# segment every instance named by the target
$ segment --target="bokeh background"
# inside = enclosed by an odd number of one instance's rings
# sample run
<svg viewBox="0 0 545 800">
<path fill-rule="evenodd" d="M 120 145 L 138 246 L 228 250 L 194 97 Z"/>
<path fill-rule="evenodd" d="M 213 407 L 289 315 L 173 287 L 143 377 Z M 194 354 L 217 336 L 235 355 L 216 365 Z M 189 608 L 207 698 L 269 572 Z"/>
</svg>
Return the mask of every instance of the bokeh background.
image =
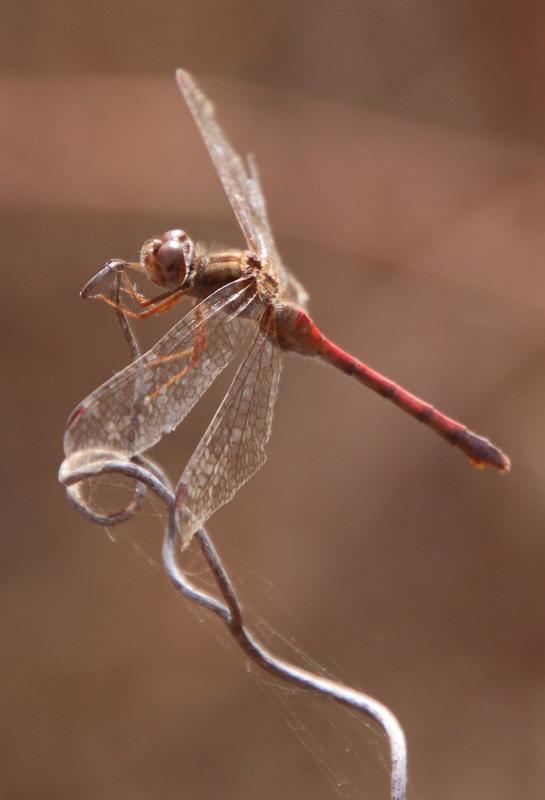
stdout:
<svg viewBox="0 0 545 800">
<path fill-rule="evenodd" d="M 387 752 L 381 733 L 327 704 L 287 693 L 251 669 L 214 620 L 195 613 L 130 553 L 132 536 L 152 550 L 161 533 L 160 508 L 151 505 L 121 533 L 121 548 L 71 510 L 56 477 L 65 418 L 76 402 L 128 361 L 125 347 L 109 309 L 78 299 L 79 287 L 110 257 L 135 258 L 144 238 L 181 225 L 197 239 L 239 245 L 242 238 L 172 76 L 176 66 L 189 68 L 216 103 L 220 120 L 238 149 L 257 154 L 281 253 L 310 290 L 314 317 L 337 342 L 503 446 L 514 460 L 511 477 L 473 470 L 459 453 L 346 376 L 293 357 L 286 361 L 267 466 L 209 526 L 257 627 L 270 645 L 300 661 L 305 653 L 330 672 L 388 703 L 402 722 L 409 742 L 411 798 L 536 799 L 545 797 L 544 409 L 545 7 L 540 2 L 466 0 L 337 2 L 174 1 L 66 2 L 3 4 L 0 37 L 2 297 L 2 479 L 0 795 L 6 798 L 201 798 L 379 798 L 388 796 Z M 219 399 L 219 388 L 161 448 L 158 455 L 174 477 L 179 473 Z M 138 328 L 148 345 L 179 316 L 178 311 Z"/>
</svg>

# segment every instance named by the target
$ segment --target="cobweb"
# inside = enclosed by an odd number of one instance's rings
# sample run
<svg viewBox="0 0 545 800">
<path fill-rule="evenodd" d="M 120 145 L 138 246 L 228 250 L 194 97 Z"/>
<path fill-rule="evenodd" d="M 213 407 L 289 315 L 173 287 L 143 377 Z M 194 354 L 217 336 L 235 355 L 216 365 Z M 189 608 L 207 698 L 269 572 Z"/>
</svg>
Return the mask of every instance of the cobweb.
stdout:
<svg viewBox="0 0 545 800">
<path fill-rule="evenodd" d="M 336 797 L 340 800 L 374 799 L 386 796 L 390 771 L 386 737 L 378 727 L 359 712 L 339 705 L 331 700 L 288 684 L 258 668 L 248 659 L 246 665 L 247 672 L 302 748 L 300 758 L 303 766 L 307 759 L 315 765 L 314 775 L 308 773 L 308 783 L 313 785 L 313 796 Z M 241 598 L 251 628 L 269 649 L 287 659 L 318 674 L 353 684 L 352 676 L 346 676 L 333 654 L 324 650 L 324 646 L 310 636 L 302 620 L 286 600 L 273 580 L 265 577 L 260 566 L 248 564 L 249 557 L 233 550 L 229 544 L 222 542 L 229 564 L 229 569 Z M 138 521 L 104 529 L 108 539 L 141 562 L 168 587 L 172 588 L 165 574 L 161 554 L 161 538 L 158 532 L 166 520 L 164 505 L 151 494 L 138 514 Z M 101 475 L 87 489 L 88 500 L 100 513 L 108 513 L 130 490 L 130 484 L 114 475 Z M 198 549 L 192 546 L 183 553 L 184 571 L 208 591 L 215 591 L 216 584 Z M 240 653 L 224 630 L 211 621 L 210 615 L 194 604 L 185 604 L 200 622 L 208 626 L 212 634 L 228 655 L 240 659 Z M 324 781 L 329 784 L 330 790 L 324 789 Z"/>
</svg>

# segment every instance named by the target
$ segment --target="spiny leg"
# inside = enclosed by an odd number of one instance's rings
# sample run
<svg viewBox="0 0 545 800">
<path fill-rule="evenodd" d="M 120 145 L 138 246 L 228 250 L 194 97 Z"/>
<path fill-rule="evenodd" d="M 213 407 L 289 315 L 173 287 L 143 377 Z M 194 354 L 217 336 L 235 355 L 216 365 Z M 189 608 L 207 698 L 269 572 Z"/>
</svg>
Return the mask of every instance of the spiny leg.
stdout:
<svg viewBox="0 0 545 800">
<path fill-rule="evenodd" d="M 135 284 L 133 284 L 125 270 L 119 272 L 120 282 L 120 291 L 127 295 L 140 307 L 145 307 L 149 306 L 153 299 L 158 299 L 156 298 L 151 298 L 140 292 L 136 288 Z"/>
<path fill-rule="evenodd" d="M 141 265 L 135 262 L 129 262 L 118 259 L 111 259 L 84 285 L 80 292 L 80 296 L 85 299 L 92 299 L 98 295 L 91 294 L 91 291 L 113 273 L 118 277 L 125 274 L 126 269 L 130 268 L 138 270 L 142 269 Z"/>
<path fill-rule="evenodd" d="M 132 319 L 144 319 L 155 314 L 167 312 L 185 293 L 185 290 L 181 289 L 170 290 L 170 291 L 150 300 L 148 307 L 144 310 L 139 312 L 133 311 L 114 301 L 110 298 L 103 294 L 92 295 L 94 298 L 103 300 L 106 304 L 118 311 L 120 311 L 128 317 Z"/>
<path fill-rule="evenodd" d="M 186 357 L 190 356 L 189 363 L 177 373 L 172 376 L 146 398 L 146 402 L 150 402 L 159 394 L 168 390 L 173 385 L 181 380 L 197 363 L 200 355 L 206 345 L 205 325 L 198 325 L 195 337 L 195 341 L 191 348 L 173 353 L 162 357 L 150 362 L 148 366 L 153 366 Z M 197 320 L 202 315 L 197 305 L 196 312 Z"/>
<path fill-rule="evenodd" d="M 136 262 L 128 262 L 117 259 L 112 259 L 94 276 L 85 285 L 80 292 L 80 296 L 86 299 L 100 299 L 119 312 L 133 319 L 143 319 L 154 314 L 168 311 L 181 296 L 184 292 L 180 288 L 170 289 L 155 297 L 151 298 L 137 291 L 125 271 L 129 268 L 142 271 L 142 265 Z M 91 294 L 92 289 L 114 272 L 116 280 L 121 282 L 120 290 L 127 294 L 139 307 L 147 310 L 140 312 L 132 311 L 118 301 L 118 292 L 115 300 L 103 293 Z"/>
<path fill-rule="evenodd" d="M 140 308 L 147 308 L 171 297 L 172 297 L 173 292 L 181 291 L 178 289 L 170 289 L 154 297 L 149 297 L 138 291 L 135 286 L 130 280 L 126 272 L 124 270 L 119 273 L 123 285 L 120 286 L 121 291 L 128 295 Z"/>
</svg>

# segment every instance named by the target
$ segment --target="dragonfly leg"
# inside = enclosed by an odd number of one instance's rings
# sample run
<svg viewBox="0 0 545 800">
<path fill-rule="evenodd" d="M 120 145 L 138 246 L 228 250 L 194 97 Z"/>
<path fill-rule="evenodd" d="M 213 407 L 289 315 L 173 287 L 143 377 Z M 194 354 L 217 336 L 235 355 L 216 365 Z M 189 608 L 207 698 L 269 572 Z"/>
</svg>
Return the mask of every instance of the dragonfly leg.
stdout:
<svg viewBox="0 0 545 800">
<path fill-rule="evenodd" d="M 102 293 L 91 296 L 95 299 L 101 299 L 108 305 L 132 319 L 144 319 L 155 314 L 167 312 L 185 293 L 184 289 L 174 289 L 162 294 L 155 298 L 149 298 L 145 299 L 145 303 L 138 304 L 147 306 L 141 311 L 134 311 L 115 301 Z"/>
<path fill-rule="evenodd" d="M 194 342 L 191 348 L 166 355 L 149 362 L 148 366 L 153 366 L 165 363 L 179 359 L 189 357 L 189 362 L 178 372 L 172 376 L 148 396 L 147 401 L 149 402 L 161 393 L 166 391 L 173 385 L 181 380 L 197 363 L 201 353 L 204 349 L 206 345 L 206 334 L 204 329 L 204 325 L 198 325 Z M 198 319 L 200 314 L 197 306 L 196 313 Z"/>
<path fill-rule="evenodd" d="M 79 294 L 85 299 L 100 299 L 119 312 L 132 319 L 144 319 L 154 314 L 167 312 L 185 292 L 179 288 L 170 289 L 155 297 L 149 297 L 138 291 L 127 275 L 126 268 L 141 270 L 141 264 L 113 259 L 106 264 L 83 288 Z M 116 274 L 114 279 L 121 282 L 120 289 L 124 294 L 129 296 L 143 311 L 133 311 L 113 298 L 108 296 L 102 292 L 91 293 L 94 288 L 112 273 Z"/>
<path fill-rule="evenodd" d="M 90 279 L 86 283 L 82 288 L 79 295 L 84 299 L 93 299 L 96 295 L 92 294 L 92 290 L 98 285 L 113 274 L 117 277 L 121 274 L 123 274 L 126 268 L 133 266 L 131 263 L 118 259 L 111 259 Z"/>
<path fill-rule="evenodd" d="M 137 305 L 142 308 L 147 307 L 158 298 L 151 298 L 138 291 L 127 275 L 126 271 L 123 270 L 119 273 L 121 282 L 120 290 L 131 298 L 135 303 Z"/>
</svg>

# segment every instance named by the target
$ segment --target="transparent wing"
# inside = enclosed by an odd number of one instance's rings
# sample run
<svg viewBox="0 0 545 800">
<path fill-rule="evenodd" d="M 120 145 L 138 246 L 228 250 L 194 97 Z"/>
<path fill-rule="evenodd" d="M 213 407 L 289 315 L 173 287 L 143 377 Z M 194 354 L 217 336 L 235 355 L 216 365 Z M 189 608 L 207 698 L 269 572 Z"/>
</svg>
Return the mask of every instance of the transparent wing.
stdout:
<svg viewBox="0 0 545 800">
<path fill-rule="evenodd" d="M 275 267 L 277 279 L 279 273 L 283 276 L 284 287 L 290 299 L 305 307 L 309 299 L 308 292 L 300 282 L 283 264 L 277 249 L 269 220 L 265 198 L 262 188 L 256 158 L 250 153 L 247 158 L 250 176 L 249 184 L 250 194 L 252 198 L 252 205 L 256 210 L 261 221 L 261 231 L 266 244 L 266 248 L 270 254 L 270 258 Z"/>
<path fill-rule="evenodd" d="M 288 284 L 287 275 L 276 249 L 267 214 L 264 198 L 255 167 L 255 162 L 251 161 L 249 174 L 243 161 L 229 143 L 216 119 L 213 104 L 201 91 L 189 73 L 180 69 L 176 72 L 178 84 L 203 138 L 241 228 L 249 248 L 260 258 L 269 261 L 269 269 L 284 290 Z"/>
<path fill-rule="evenodd" d="M 66 456 L 85 450 L 105 450 L 127 457 L 144 452 L 180 423 L 214 380 L 231 360 L 247 334 L 247 319 L 262 314 L 262 304 L 257 300 L 253 282 L 243 277 L 219 289 L 199 304 L 165 334 L 153 348 L 114 376 L 85 399 L 70 417 L 65 434 L 64 444 Z"/>
<path fill-rule="evenodd" d="M 182 475 L 178 491 L 180 502 L 178 522 L 184 544 L 188 543 L 194 533 L 218 509 L 231 500 L 240 487 L 256 473 L 266 460 L 265 447 L 270 437 L 274 404 L 276 398 L 281 368 L 281 354 L 274 338 L 260 328 L 236 374 L 228 392 Z"/>
</svg>

